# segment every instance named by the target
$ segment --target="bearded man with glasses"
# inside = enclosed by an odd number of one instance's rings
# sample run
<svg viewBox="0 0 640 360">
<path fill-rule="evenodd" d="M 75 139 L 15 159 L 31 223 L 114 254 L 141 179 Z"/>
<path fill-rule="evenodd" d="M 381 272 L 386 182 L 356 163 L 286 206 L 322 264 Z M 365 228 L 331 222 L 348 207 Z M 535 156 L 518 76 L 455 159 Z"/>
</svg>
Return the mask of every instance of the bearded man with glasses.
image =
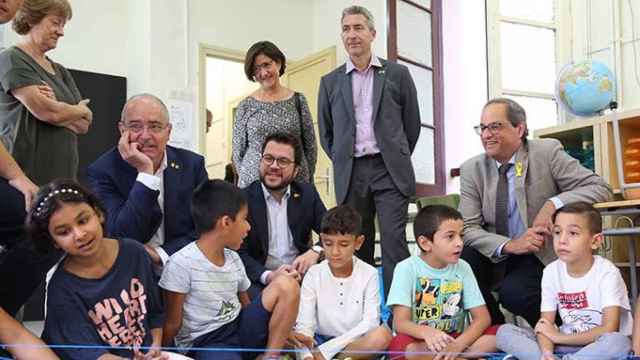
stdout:
<svg viewBox="0 0 640 360">
<path fill-rule="evenodd" d="M 255 181 L 243 189 L 247 196 L 249 211 L 247 219 L 251 225 L 251 229 L 241 247 L 239 253 L 244 263 L 247 274 L 252 283 L 248 294 L 253 298 L 278 275 L 293 276 L 299 282 L 310 266 L 316 264 L 323 250 L 319 243 L 312 246 L 311 237 L 312 230 L 319 234 L 321 221 L 326 209 L 314 185 L 295 181 L 302 157 L 299 143 L 296 137 L 287 133 L 275 133 L 266 137 L 262 145 L 262 155 L 259 167 L 260 180 Z"/>
<path fill-rule="evenodd" d="M 512 313 L 523 317 L 532 327 L 537 323 L 540 312 L 540 286 L 543 267 L 555 259 L 552 240 L 552 217 L 555 211 L 566 204 L 581 201 L 592 203 L 606 201 L 612 196 L 611 189 L 600 176 L 582 166 L 578 161 L 567 154 L 557 139 L 527 139 L 528 132 L 525 111 L 517 102 L 506 98 L 498 98 L 489 101 L 483 108 L 480 125 L 474 127 L 486 152 L 468 160 L 461 167 L 460 191 L 461 197 L 459 208 L 464 220 L 463 236 L 465 245 L 462 256 L 471 266 L 477 279 L 494 324 L 504 323 L 504 318 L 498 307 L 499 302 Z M 492 289 L 498 292 L 498 302 L 491 294 Z"/>
<path fill-rule="evenodd" d="M 172 254 L 197 238 L 191 216 L 190 201 L 193 190 L 201 183 L 208 179 L 204 164 L 204 158 L 196 153 L 167 145 L 170 137 L 171 129 L 167 107 L 158 97 L 150 94 L 140 94 L 130 98 L 124 106 L 119 127 L 121 137 L 117 147 L 104 154 L 88 167 L 87 174 L 92 189 L 106 207 L 106 229 L 109 236 L 116 237 L 127 237 L 142 242 L 159 270 Z"/>
</svg>

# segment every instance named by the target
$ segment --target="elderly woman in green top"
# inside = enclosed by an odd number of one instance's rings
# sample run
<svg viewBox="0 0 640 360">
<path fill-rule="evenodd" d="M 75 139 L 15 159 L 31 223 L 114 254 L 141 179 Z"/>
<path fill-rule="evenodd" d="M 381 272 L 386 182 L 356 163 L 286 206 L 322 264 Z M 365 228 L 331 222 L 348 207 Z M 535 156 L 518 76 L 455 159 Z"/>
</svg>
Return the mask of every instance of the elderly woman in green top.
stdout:
<svg viewBox="0 0 640 360">
<path fill-rule="evenodd" d="M 83 134 L 87 132 L 92 120 L 92 112 L 87 106 L 89 100 L 83 100 L 75 83 L 68 70 L 46 56 L 47 52 L 57 47 L 58 40 L 64 35 L 65 24 L 72 16 L 71 6 L 67 0 L 25 0 L 13 22 L 13 29 L 24 37 L 18 44 L 3 51 L 0 55 L 0 140 L 11 153 L 25 173 L 29 177 L 37 184 L 45 184 L 56 178 L 76 178 L 78 163 L 77 134 Z"/>
</svg>

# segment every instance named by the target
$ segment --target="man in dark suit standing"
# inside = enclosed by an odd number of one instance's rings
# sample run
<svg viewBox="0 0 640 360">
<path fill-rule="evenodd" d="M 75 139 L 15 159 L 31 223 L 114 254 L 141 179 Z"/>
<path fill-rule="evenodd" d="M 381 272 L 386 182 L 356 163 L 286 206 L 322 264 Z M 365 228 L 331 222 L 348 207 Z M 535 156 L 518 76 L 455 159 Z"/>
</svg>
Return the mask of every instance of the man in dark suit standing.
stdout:
<svg viewBox="0 0 640 360">
<path fill-rule="evenodd" d="M 294 181 L 302 158 L 299 142 L 295 137 L 285 133 L 275 133 L 266 138 L 262 147 L 262 158 L 260 164 L 260 180 L 256 180 L 243 190 L 247 194 L 249 212 L 248 217 L 251 229 L 239 251 L 252 285 L 249 293 L 253 297 L 277 275 L 288 275 L 300 279 L 310 266 L 317 262 L 323 249 L 319 244 L 311 246 L 311 230 L 319 234 L 321 221 L 326 209 L 314 185 Z"/>
<path fill-rule="evenodd" d="M 119 126 L 121 137 L 117 147 L 104 154 L 88 167 L 88 179 L 94 192 L 103 203 L 107 211 L 107 233 L 114 237 L 128 237 L 142 242 L 156 265 L 163 265 L 169 256 L 196 238 L 194 226 L 191 216 L 190 203 L 191 195 L 196 186 L 207 179 L 203 157 L 193 152 L 168 146 L 171 129 L 168 110 L 160 99 L 150 94 L 142 94 L 131 97 L 125 104 Z"/>
<path fill-rule="evenodd" d="M 322 78 L 319 91 L 318 112 L 321 141 L 324 150 L 333 161 L 336 199 L 339 204 L 346 203 L 352 205 L 362 216 L 365 241 L 357 255 L 369 264 L 374 264 L 374 245 L 375 233 L 374 218 L 377 212 L 380 227 L 384 283 L 387 294 L 392 278 L 395 264 L 409 256 L 405 232 L 409 198 L 415 195 L 415 180 L 411 156 L 418 139 L 420 128 L 420 119 L 415 85 L 406 66 L 381 60 L 372 53 L 371 46 L 376 34 L 372 15 L 365 7 L 351 6 L 343 10 L 341 23 L 342 27 L 342 39 L 349 58 L 346 63 Z"/>
</svg>

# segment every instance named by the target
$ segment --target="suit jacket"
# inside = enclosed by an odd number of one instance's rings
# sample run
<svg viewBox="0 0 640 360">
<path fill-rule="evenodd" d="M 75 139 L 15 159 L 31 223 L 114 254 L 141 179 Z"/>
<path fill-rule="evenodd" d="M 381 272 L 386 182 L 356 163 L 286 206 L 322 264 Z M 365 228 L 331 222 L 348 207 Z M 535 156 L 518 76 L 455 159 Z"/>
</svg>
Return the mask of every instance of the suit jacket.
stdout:
<svg viewBox="0 0 640 360">
<path fill-rule="evenodd" d="M 373 94 L 373 121 L 375 137 L 386 167 L 399 191 L 406 196 L 415 196 L 415 178 L 411 157 L 419 136 L 421 125 L 415 85 L 406 66 L 379 59 L 383 67 L 374 69 Z M 338 203 L 344 203 L 349 187 L 353 165 L 356 122 L 353 101 L 351 73 L 346 74 L 346 65 L 342 65 L 321 79 L 318 102 L 318 114 L 321 145 L 333 162 L 336 198 Z"/>
<path fill-rule="evenodd" d="M 515 177 L 515 190 L 519 214 L 526 228 L 530 227 L 539 211 L 547 200 L 556 196 L 565 204 L 581 201 L 592 203 L 606 201 L 612 197 L 611 189 L 602 178 L 584 167 L 575 159 L 567 154 L 558 140 L 554 139 L 527 140 L 517 152 L 515 161 L 522 164 L 522 174 Z M 459 209 L 464 219 L 464 229 L 463 233 L 465 246 L 471 246 L 495 262 L 501 261 L 505 257 L 497 258 L 493 256 L 500 245 L 509 239 L 495 233 L 495 207 L 498 176 L 498 167 L 494 159 L 482 154 L 468 160 L 461 167 L 460 191 L 461 195 Z M 535 254 L 545 266 L 556 258 L 551 241 L 546 241 L 543 249 Z"/>
<path fill-rule="evenodd" d="M 254 282 L 260 283 L 260 276 L 267 270 L 264 266 L 267 258 L 269 246 L 269 233 L 267 207 L 261 181 L 256 180 L 243 190 L 247 196 L 249 212 L 247 218 L 251 226 L 251 229 L 240 248 L 239 253 L 245 266 L 248 277 Z M 294 243 L 300 254 L 309 251 L 311 230 L 320 233 L 321 221 L 326 209 L 314 185 L 293 181 L 291 185 L 291 195 L 287 201 L 287 219 Z"/>
<path fill-rule="evenodd" d="M 167 167 L 164 171 L 164 209 L 161 210 L 158 201 L 159 191 L 154 191 L 136 180 L 138 173 L 136 169 L 123 160 L 116 148 L 105 153 L 88 167 L 87 176 L 92 189 L 107 210 L 107 234 L 114 237 L 128 237 L 144 243 L 148 242 L 156 232 L 164 216 L 165 239 L 162 247 L 169 256 L 197 238 L 191 214 L 190 201 L 194 188 L 207 179 L 203 157 L 190 151 L 166 146 Z"/>
</svg>

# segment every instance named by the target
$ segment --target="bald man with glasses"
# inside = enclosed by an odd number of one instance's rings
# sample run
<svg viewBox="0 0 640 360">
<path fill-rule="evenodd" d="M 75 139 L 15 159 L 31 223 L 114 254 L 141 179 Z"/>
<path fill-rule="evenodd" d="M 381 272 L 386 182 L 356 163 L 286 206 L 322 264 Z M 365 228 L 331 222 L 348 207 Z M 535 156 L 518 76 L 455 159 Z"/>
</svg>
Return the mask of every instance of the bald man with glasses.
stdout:
<svg viewBox="0 0 640 360">
<path fill-rule="evenodd" d="M 113 237 L 127 237 L 142 242 L 156 265 L 161 266 L 168 260 L 169 256 L 196 238 L 195 228 L 191 216 L 190 201 L 193 190 L 208 177 L 205 169 L 203 157 L 188 150 L 168 146 L 171 130 L 168 111 L 164 103 L 156 96 L 149 94 L 142 94 L 131 97 L 124 106 L 119 127 L 121 135 L 117 148 L 111 149 L 88 167 L 87 174 L 92 189 L 107 209 L 107 234 Z"/>
</svg>

